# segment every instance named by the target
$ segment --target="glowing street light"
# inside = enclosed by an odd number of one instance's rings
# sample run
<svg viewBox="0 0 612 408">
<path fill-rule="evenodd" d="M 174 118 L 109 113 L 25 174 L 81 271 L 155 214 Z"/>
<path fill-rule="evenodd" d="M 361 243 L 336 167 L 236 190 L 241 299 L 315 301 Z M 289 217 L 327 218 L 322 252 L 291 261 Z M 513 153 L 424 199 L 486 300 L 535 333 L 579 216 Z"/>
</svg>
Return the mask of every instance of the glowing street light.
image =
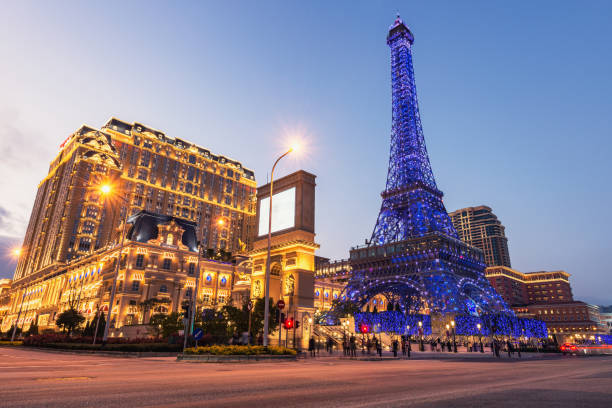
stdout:
<svg viewBox="0 0 612 408">
<path fill-rule="evenodd" d="M 290 147 L 289 150 L 277 158 L 272 167 L 270 183 L 269 204 L 269 219 L 268 228 L 267 251 L 267 257 L 265 275 L 265 297 L 264 322 L 263 345 L 268 347 L 269 321 L 269 297 L 270 275 L 271 249 L 272 219 L 272 211 L 273 207 L 272 202 L 273 196 L 273 192 L 274 170 L 279 161 L 293 151 L 294 151 L 294 147 Z"/>
<path fill-rule="evenodd" d="M 126 227 L 129 210 L 129 201 L 125 196 L 118 195 L 117 197 L 122 199 L 127 205 L 123 220 L 123 224 L 119 249 L 119 253 L 116 264 L 115 272 L 112 285 L 108 308 L 108 313 L 105 325 L 103 340 L 102 339 L 104 345 L 108 338 L 108 334 L 112 317 L 112 311 L 114 303 L 114 299 L 116 294 L 117 281 L 118 279 L 120 266 L 121 262 L 122 252 L 124 246 L 126 231 Z M 103 184 L 100 188 L 101 193 L 104 195 L 110 195 L 113 191 L 111 184 Z"/>
<path fill-rule="evenodd" d="M 112 189 L 111 185 L 107 184 L 105 184 L 101 186 L 100 189 L 101 192 L 106 195 L 110 193 L 112 190 Z"/>
</svg>

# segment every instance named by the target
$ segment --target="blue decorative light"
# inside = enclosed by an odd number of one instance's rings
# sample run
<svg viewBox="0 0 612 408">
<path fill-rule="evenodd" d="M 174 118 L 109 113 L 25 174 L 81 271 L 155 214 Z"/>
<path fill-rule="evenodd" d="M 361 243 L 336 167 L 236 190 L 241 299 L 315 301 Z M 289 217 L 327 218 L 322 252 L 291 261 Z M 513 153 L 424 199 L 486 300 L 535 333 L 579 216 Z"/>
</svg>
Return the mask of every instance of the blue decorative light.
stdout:
<svg viewBox="0 0 612 408">
<path fill-rule="evenodd" d="M 210 282 L 209 283 L 212 281 L 212 277 L 209 273 L 206 277 L 206 282 Z"/>
<path fill-rule="evenodd" d="M 419 314 L 413 314 L 407 315 L 400 312 L 392 311 L 387 311 L 378 313 L 362 312 L 354 314 L 355 330 L 359 334 L 361 325 L 365 325 L 370 328 L 370 332 L 389 332 L 402 335 L 404 334 L 419 335 L 419 322 L 422 322 L 423 335 L 431 335 L 431 320 L 429 315 Z"/>
<path fill-rule="evenodd" d="M 482 252 L 460 241 L 442 201 L 443 193 L 437 188 L 427 152 L 420 118 L 411 52 L 414 36 L 399 17 L 389 29 L 387 41 L 391 51 L 392 119 L 390 155 L 386 186 L 379 215 L 370 240 L 365 248 L 351 249 L 350 261 L 352 268 L 351 276 L 344 290 L 347 300 L 362 308 L 378 295 L 383 294 L 394 309 L 398 306 L 403 313 L 413 315 L 427 310 L 432 313 L 479 316 L 486 314 L 504 313 L 515 316 L 484 276 L 485 265 Z"/>
</svg>

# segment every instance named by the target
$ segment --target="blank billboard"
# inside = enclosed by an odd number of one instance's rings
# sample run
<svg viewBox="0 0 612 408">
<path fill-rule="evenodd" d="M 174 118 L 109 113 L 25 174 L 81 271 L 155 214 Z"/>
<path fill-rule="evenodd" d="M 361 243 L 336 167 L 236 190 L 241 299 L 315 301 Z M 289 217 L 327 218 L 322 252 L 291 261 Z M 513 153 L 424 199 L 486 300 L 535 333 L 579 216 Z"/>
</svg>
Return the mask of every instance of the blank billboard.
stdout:
<svg viewBox="0 0 612 408">
<path fill-rule="evenodd" d="M 272 233 L 295 227 L 295 214 L 296 188 L 293 187 L 273 195 L 272 222 Z M 267 197 L 260 201 L 259 214 L 258 236 L 260 236 L 268 234 L 269 217 L 270 199 Z"/>
</svg>

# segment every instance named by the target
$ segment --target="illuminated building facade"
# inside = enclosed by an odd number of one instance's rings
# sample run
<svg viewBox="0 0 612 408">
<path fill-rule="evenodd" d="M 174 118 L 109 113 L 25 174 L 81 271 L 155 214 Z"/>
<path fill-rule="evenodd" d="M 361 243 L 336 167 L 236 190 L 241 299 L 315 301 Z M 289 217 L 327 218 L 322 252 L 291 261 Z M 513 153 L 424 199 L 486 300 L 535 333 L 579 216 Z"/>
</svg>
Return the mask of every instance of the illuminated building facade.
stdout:
<svg viewBox="0 0 612 408">
<path fill-rule="evenodd" d="M 249 248 L 254 213 L 255 174 L 236 161 L 209 151 L 190 142 L 167 136 L 162 132 L 138 123 L 131 124 L 112 118 L 100 130 L 83 126 L 64 141 L 57 156 L 51 163 L 48 175 L 40 182 L 14 278 L 16 285 L 20 287 L 22 278 L 31 277 L 35 279 L 55 271 L 67 262 L 89 254 L 112 243 L 115 232 L 126 212 L 130 215 L 142 210 L 183 218 L 198 223 L 204 246 L 234 252 Z M 103 200 L 96 187 L 103 180 L 113 180 L 115 189 L 127 202 Z M 220 219 L 225 220 L 222 227 L 216 223 Z"/>
<path fill-rule="evenodd" d="M 571 288 L 569 281 L 570 274 L 564 271 L 544 271 L 525 273 L 503 266 L 487 267 L 485 273 L 487 278 L 491 284 L 510 306 L 518 306 L 530 304 L 539 304 L 562 303 L 574 301 Z"/>
<path fill-rule="evenodd" d="M 583 338 L 587 339 L 598 334 L 608 334 L 607 326 L 601 321 L 599 313 L 599 307 L 579 301 L 570 301 L 572 302 L 548 304 L 532 304 L 521 307 L 513 308 L 518 315 L 537 319 L 545 322 L 550 334 L 557 336 L 560 341 L 569 341 L 570 337 Z"/>
<path fill-rule="evenodd" d="M 316 175 L 301 170 L 284 177 L 274 180 L 272 202 L 273 212 L 272 217 L 269 297 L 276 303 L 281 299 L 286 303 L 282 313 L 296 321 L 306 322 L 314 316 L 315 310 L 313 300 L 315 273 L 315 251 L 320 247 L 315 241 L 315 199 Z M 257 188 L 258 232 L 250 255 L 252 263 L 251 288 L 251 299 L 265 298 L 265 274 L 267 261 L 270 183 Z M 293 337 L 287 344 L 299 344 L 303 347 L 307 347 L 312 327 L 303 323 L 300 328 L 292 331 Z M 271 341 L 276 342 L 277 335 L 271 333 Z"/>
<path fill-rule="evenodd" d="M 464 242 L 478 248 L 483 251 L 485 263 L 489 266 L 504 266 L 510 268 L 511 264 L 508 247 L 508 243 L 505 233 L 505 228 L 498 219 L 489 206 L 479 206 L 459 209 L 449 214 L 460 239 Z"/>
<path fill-rule="evenodd" d="M 130 218 L 128 222 L 132 227 L 127 235 L 121 258 L 116 295 L 111 318 L 112 335 L 119 336 L 141 337 L 149 334 L 145 325 L 154 313 L 181 312 L 180 306 L 183 301 L 192 299 L 195 293 L 196 280 L 199 279 L 198 305 L 208 308 L 217 308 L 229 302 L 235 284 L 242 280 L 247 279 L 250 271 L 233 263 L 201 258 L 200 263 L 200 273 L 197 272 L 198 258 L 195 243 L 195 223 L 179 218 L 150 213 L 142 211 Z M 55 317 L 64 310 L 74 306 L 89 321 L 95 318 L 98 309 L 108 314 L 108 303 L 119 254 L 119 245 L 113 245 L 71 261 L 51 274 L 14 290 L 9 308 L 2 321 L 1 329 L 6 332 L 15 322 L 25 330 L 36 320 L 40 329 L 55 329 Z"/>
<path fill-rule="evenodd" d="M 63 299 L 72 272 L 77 264 L 84 273 L 96 263 L 110 259 L 119 242 L 122 222 L 127 217 L 143 211 L 193 223 L 191 227 L 200 239 L 203 247 L 215 251 L 221 250 L 233 253 L 245 253 L 253 246 L 256 184 L 254 173 L 238 162 L 181 139 L 169 137 L 162 132 L 138 123 L 129 123 L 113 118 L 98 130 L 84 125 L 66 139 L 50 165 L 48 175 L 40 182 L 12 284 L 10 306 L 7 315 L 17 313 L 14 308 L 25 302 L 31 308 L 30 315 L 40 309 L 36 304 L 45 305 L 40 313 L 52 319 L 52 314 L 44 312 L 45 307 L 57 314 L 56 300 L 60 309 L 65 307 Z M 109 185 L 112 191 L 107 196 L 101 192 L 101 185 Z M 125 324 L 122 308 L 116 325 Z M 129 244 L 134 248 L 139 240 L 136 236 Z M 17 318 L 13 314 L 8 320 Z"/>
<path fill-rule="evenodd" d="M 488 280 L 496 290 L 513 309 L 517 316 L 537 319 L 545 322 L 550 334 L 560 336 L 561 340 L 571 336 L 588 336 L 605 332 L 604 326 L 600 320 L 598 308 L 580 301 L 574 301 L 569 280 L 570 274 L 564 271 L 542 271 L 525 273 L 503 266 L 487 267 L 485 273 Z"/>
</svg>

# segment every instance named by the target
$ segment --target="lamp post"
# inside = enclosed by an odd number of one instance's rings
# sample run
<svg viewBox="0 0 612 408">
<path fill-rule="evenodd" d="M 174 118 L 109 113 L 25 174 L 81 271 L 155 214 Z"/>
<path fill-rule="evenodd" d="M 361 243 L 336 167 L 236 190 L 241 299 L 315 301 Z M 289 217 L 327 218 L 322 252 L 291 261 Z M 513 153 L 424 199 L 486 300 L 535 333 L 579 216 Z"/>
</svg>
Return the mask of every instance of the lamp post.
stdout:
<svg viewBox="0 0 612 408">
<path fill-rule="evenodd" d="M 120 198 L 127 204 L 125 213 L 123 219 L 123 224 L 120 242 L 118 259 L 117 260 L 114 274 L 109 302 L 108 313 L 103 336 L 103 345 L 107 342 L 110 325 L 112 318 L 112 312 L 115 295 L 121 260 L 122 252 L 124 246 L 126 227 L 129 211 L 129 200 L 122 196 L 117 196 Z M 112 188 L 109 184 L 101 185 L 100 191 L 106 196 L 112 192 Z"/>
<path fill-rule="evenodd" d="M 291 148 L 280 156 L 277 159 L 273 165 L 271 173 L 269 200 L 269 217 L 268 228 L 267 251 L 267 257 L 265 275 L 265 294 L 264 317 L 264 322 L 263 345 L 268 347 L 269 321 L 269 297 L 270 275 L 271 248 L 272 210 L 273 189 L 274 171 L 276 166 L 281 159 L 290 153 L 295 149 Z"/>
<path fill-rule="evenodd" d="M 453 341 L 453 352 L 455 353 L 459 352 L 457 351 L 456 336 L 455 321 L 453 320 L 451 320 L 452 331 Z"/>
<path fill-rule="evenodd" d="M 478 322 L 477 326 L 479 337 L 480 352 L 483 353 L 484 353 L 484 351 L 482 341 L 481 324 L 479 323 Z"/>
<path fill-rule="evenodd" d="M 423 327 L 422 321 L 418 321 L 420 339 L 419 346 L 419 351 L 423 352 L 424 350 L 424 343 L 423 334 L 423 330 L 422 325 Z"/>
</svg>

